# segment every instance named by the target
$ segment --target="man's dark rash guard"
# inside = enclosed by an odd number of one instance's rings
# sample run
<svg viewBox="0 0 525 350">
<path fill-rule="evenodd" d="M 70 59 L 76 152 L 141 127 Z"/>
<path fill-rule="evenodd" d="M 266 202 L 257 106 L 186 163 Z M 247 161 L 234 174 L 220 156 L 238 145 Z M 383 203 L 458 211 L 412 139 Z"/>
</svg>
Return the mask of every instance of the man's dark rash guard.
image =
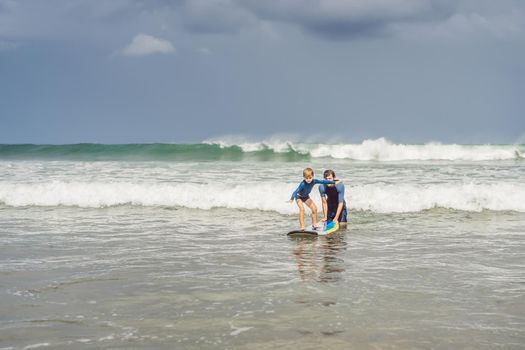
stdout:
<svg viewBox="0 0 525 350">
<path fill-rule="evenodd" d="M 340 203 L 343 203 L 342 213 L 340 214 L 346 216 L 345 211 L 346 213 L 346 204 L 344 198 L 345 187 L 343 183 L 339 183 L 333 187 L 324 186 L 324 185 L 319 186 L 319 190 L 321 197 L 326 196 L 327 204 L 328 216 L 334 216 L 337 211 L 337 208 Z"/>
<path fill-rule="evenodd" d="M 330 180 L 325 180 L 313 179 L 311 183 L 307 183 L 304 179 L 293 193 L 291 197 L 291 201 L 297 198 L 297 196 L 301 197 L 302 198 L 307 198 L 312 190 L 314 185 L 319 184 L 324 184 L 322 185 L 331 184 L 335 184 L 335 182 Z"/>
</svg>

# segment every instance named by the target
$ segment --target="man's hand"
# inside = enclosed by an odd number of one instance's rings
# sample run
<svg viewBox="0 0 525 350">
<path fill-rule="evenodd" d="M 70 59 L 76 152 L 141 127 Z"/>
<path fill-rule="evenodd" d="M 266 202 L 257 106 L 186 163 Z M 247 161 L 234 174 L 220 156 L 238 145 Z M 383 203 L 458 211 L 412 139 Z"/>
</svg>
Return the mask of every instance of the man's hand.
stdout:
<svg viewBox="0 0 525 350">
<path fill-rule="evenodd" d="M 291 199 L 291 200 L 286 201 L 291 204 L 292 204 L 294 200 Z"/>
</svg>

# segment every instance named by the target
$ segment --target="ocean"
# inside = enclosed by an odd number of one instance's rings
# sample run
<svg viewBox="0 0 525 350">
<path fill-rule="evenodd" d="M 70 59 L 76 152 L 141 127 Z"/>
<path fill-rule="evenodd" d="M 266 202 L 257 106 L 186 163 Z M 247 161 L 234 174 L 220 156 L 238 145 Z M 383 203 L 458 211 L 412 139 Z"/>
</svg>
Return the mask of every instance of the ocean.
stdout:
<svg viewBox="0 0 525 350">
<path fill-rule="evenodd" d="M 310 144 L 287 141 L 238 141 L 211 139 L 198 144 L 152 144 L 0 145 L 0 349 L 321 349 L 525 349 L 525 145 L 396 144 L 384 139 L 366 140 L 360 143 Z M 319 179 L 325 169 L 333 169 L 346 186 L 345 198 L 349 209 L 349 227 L 328 237 L 290 238 L 285 233 L 299 227 L 297 206 L 286 202 L 301 180 L 303 167 L 311 167 Z M 321 211 L 319 193 L 315 187 L 311 195 Z"/>
</svg>

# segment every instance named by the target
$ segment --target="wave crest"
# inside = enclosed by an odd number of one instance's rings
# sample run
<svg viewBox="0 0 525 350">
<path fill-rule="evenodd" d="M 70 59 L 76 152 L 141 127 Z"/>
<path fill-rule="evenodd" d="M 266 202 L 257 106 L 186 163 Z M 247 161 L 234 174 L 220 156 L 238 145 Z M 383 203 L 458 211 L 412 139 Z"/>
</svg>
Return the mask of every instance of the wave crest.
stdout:
<svg viewBox="0 0 525 350">
<path fill-rule="evenodd" d="M 471 145 L 445 144 L 433 142 L 420 145 L 408 144 L 395 144 L 384 138 L 366 140 L 357 144 L 347 144 L 343 143 L 335 144 L 312 144 L 296 143 L 289 141 L 272 141 L 250 142 L 244 141 L 238 142 L 218 139 L 205 141 L 205 143 L 218 146 L 224 149 L 235 146 L 240 148 L 244 152 L 256 152 L 264 150 L 270 150 L 277 153 L 290 152 L 295 152 L 299 154 L 308 155 L 314 158 L 323 158 L 328 157 L 338 159 L 344 159 L 360 161 L 414 161 L 421 160 L 478 161 L 503 160 L 523 159 L 525 155 L 525 148 L 521 145 Z"/>
<path fill-rule="evenodd" d="M 467 145 L 432 143 L 419 145 L 395 144 L 383 138 L 372 140 L 366 140 L 361 143 L 341 143 L 337 144 L 317 143 L 299 143 L 287 140 L 269 140 L 258 142 L 221 139 L 211 139 L 199 144 L 130 144 L 114 145 L 92 144 L 52 145 L 0 145 L 0 159 L 39 159 L 95 161 L 100 160 L 132 160 L 148 161 L 152 160 L 169 161 L 240 161 L 244 160 L 263 161 L 306 161 L 312 158 L 329 158 L 362 161 L 377 161 L 381 162 L 398 161 L 425 161 L 434 160 L 457 161 L 491 161 L 524 159 L 525 155 L 525 145 Z"/>
<path fill-rule="evenodd" d="M 9 206 L 55 206 L 104 207 L 120 205 L 161 206 L 183 207 L 208 210 L 217 207 L 223 208 L 274 211 L 283 214 L 296 214 L 297 207 L 285 202 L 295 188 L 294 184 L 264 183 L 235 185 L 217 184 L 158 184 L 121 182 L 117 183 L 65 182 L 55 182 L 36 184 L 0 183 L 0 203 Z M 372 184 L 347 187 L 346 201 L 351 210 L 367 210 L 380 213 L 392 213 L 415 212 L 436 208 L 443 208 L 477 212 L 485 210 L 525 212 L 525 184 L 518 183 L 468 184 L 402 184 L 398 185 L 388 184 Z M 320 207 L 319 196 L 314 191 L 312 197 Z"/>
</svg>

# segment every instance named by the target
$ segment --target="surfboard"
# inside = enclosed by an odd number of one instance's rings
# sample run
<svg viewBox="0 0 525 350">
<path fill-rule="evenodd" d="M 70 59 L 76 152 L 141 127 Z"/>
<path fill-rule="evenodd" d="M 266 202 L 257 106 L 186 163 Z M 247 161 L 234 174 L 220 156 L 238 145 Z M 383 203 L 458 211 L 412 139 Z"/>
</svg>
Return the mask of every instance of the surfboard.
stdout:
<svg viewBox="0 0 525 350">
<path fill-rule="evenodd" d="M 300 235 L 307 236 L 324 236 L 329 235 L 335 232 L 339 229 L 339 223 L 328 222 L 324 222 L 322 226 L 314 230 L 313 229 L 309 230 L 293 230 L 287 233 L 287 235 L 300 236 Z"/>
</svg>

